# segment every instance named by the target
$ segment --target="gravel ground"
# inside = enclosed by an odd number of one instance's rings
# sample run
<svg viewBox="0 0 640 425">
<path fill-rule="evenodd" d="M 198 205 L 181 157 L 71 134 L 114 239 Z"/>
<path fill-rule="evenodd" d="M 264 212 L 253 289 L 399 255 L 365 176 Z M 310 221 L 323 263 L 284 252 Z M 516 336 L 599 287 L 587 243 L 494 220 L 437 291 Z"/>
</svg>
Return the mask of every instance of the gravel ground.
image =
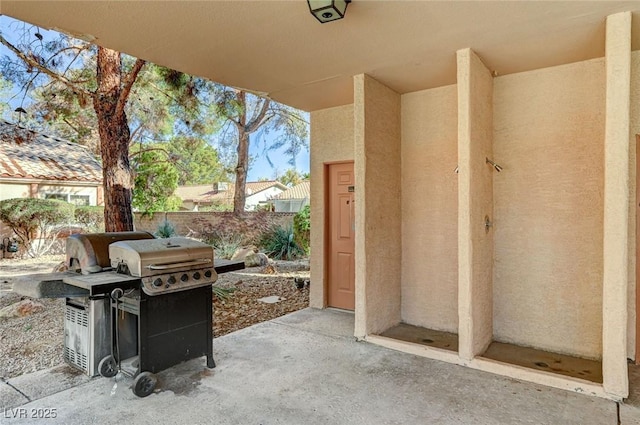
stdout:
<svg viewBox="0 0 640 425">
<path fill-rule="evenodd" d="M 294 277 L 309 278 L 309 262 L 302 260 L 297 262 L 275 261 L 273 268 L 249 268 L 241 271 L 219 275 L 216 286 L 234 290 L 225 300 L 214 299 L 214 336 L 220 336 L 260 322 L 272 319 L 308 306 L 308 286 L 298 290 L 294 282 Z M 49 368 L 63 363 L 63 299 L 42 299 L 37 301 L 44 306 L 43 311 L 23 317 L 0 318 L 0 379 L 6 379 L 43 369 Z M 0 260 L 0 309 L 17 302 L 24 298 L 11 291 L 12 277 L 17 275 L 49 272 L 63 260 L 63 256 L 48 256 L 43 258 L 22 260 L 6 259 Z M 273 304 L 266 304 L 256 300 L 269 296 L 278 296 L 285 299 Z"/>
</svg>

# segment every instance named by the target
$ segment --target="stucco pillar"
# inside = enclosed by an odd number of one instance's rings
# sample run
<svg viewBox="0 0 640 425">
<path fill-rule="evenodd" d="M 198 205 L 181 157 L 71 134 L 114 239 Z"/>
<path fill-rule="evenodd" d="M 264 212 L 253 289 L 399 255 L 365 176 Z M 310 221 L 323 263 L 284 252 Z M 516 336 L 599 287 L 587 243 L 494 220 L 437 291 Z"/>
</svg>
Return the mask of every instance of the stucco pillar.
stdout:
<svg viewBox="0 0 640 425">
<path fill-rule="evenodd" d="M 365 74 L 354 77 L 354 130 L 355 148 L 354 152 L 356 237 L 355 242 L 356 293 L 355 300 L 355 336 L 360 337 L 381 332 L 400 322 L 401 305 L 401 172 L 401 140 L 400 95 Z"/>
<path fill-rule="evenodd" d="M 104 189 L 102 185 L 100 186 L 98 186 L 96 190 L 96 205 L 100 206 L 103 205 L 104 205 Z"/>
<path fill-rule="evenodd" d="M 458 185 L 458 236 L 459 280 L 458 293 L 459 337 L 459 354 L 462 359 L 469 360 L 484 352 L 493 339 L 493 228 L 485 226 L 486 219 L 493 223 L 493 178 L 494 168 L 486 162 L 486 158 L 493 159 L 492 141 L 493 135 L 493 81 L 491 73 L 471 49 L 464 49 L 457 52 L 458 122 L 458 158 L 459 162 Z"/>
<path fill-rule="evenodd" d="M 631 12 L 625 12 L 609 16 L 606 21 L 606 110 L 604 162 L 605 166 L 604 190 L 603 291 L 603 385 L 606 392 L 615 397 L 623 398 L 628 395 L 628 377 L 626 355 L 627 331 L 628 239 L 629 213 L 628 209 L 629 195 L 629 118 L 630 96 L 631 34 Z"/>
<path fill-rule="evenodd" d="M 37 183 L 31 183 L 29 186 L 29 197 L 32 198 L 37 198 L 38 196 L 39 188 L 39 184 Z"/>
</svg>

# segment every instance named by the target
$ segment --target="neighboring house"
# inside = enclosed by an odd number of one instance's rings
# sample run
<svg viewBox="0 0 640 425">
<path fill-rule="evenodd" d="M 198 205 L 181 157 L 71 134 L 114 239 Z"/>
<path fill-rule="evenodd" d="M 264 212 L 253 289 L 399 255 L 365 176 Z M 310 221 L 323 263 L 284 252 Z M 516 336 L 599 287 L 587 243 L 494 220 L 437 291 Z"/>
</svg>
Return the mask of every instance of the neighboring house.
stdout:
<svg viewBox="0 0 640 425">
<path fill-rule="evenodd" d="M 235 187 L 233 183 L 221 182 L 210 185 L 194 185 L 178 186 L 174 194 L 183 200 L 182 208 L 186 210 L 197 211 L 203 208 L 226 206 L 228 209 L 232 209 L 235 191 Z M 246 182 L 246 192 L 245 211 L 253 211 L 259 206 L 266 205 L 268 201 L 287 189 L 288 187 L 277 181 Z"/>
<path fill-rule="evenodd" d="M 81 145 L 43 134 L 34 132 L 5 121 L 0 121 L 0 193 L 0 200 L 14 198 L 29 198 L 58 199 L 78 205 L 99 205 L 103 204 L 102 170 L 101 165 L 86 147 Z"/>
<path fill-rule="evenodd" d="M 311 113 L 312 240 L 310 306 L 354 309 L 356 338 L 410 353 L 559 388 L 619 400 L 629 396 L 628 359 L 640 361 L 640 290 L 636 290 L 640 233 L 637 223 L 636 135 L 640 132 L 640 41 L 638 37 L 640 2 L 617 1 L 561 2 L 439 2 L 357 1 L 350 3 L 344 19 L 320 25 L 303 2 L 218 2 L 181 4 L 167 13 L 164 3 L 112 2 L 107 9 L 98 2 L 30 2 L 3 0 L 1 12 L 45 28 L 59 28 L 135 56 L 152 59 L 163 65 L 259 93 Z M 197 49 L 193 55 L 193 39 L 204 40 Z"/>
<path fill-rule="evenodd" d="M 279 194 L 271 201 L 274 205 L 274 212 L 298 212 L 310 202 L 310 181 L 304 181 L 296 185 Z"/>
</svg>

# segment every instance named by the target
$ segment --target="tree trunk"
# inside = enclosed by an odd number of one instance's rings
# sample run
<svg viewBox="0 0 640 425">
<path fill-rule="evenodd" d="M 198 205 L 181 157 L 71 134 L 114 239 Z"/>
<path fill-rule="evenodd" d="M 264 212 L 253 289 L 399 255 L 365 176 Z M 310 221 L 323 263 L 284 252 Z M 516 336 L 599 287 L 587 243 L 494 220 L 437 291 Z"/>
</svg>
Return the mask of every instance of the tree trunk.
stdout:
<svg viewBox="0 0 640 425">
<path fill-rule="evenodd" d="M 112 50 L 99 47 L 97 59 L 97 90 L 94 99 L 94 108 L 97 116 L 103 171 L 105 231 L 109 232 L 134 230 L 133 215 L 131 207 L 132 197 L 132 181 L 129 160 L 129 145 L 130 133 L 126 115 L 124 111 L 124 105 L 119 105 L 119 102 L 126 102 L 126 98 L 121 100 L 121 89 L 122 74 L 120 53 Z"/>
<path fill-rule="evenodd" d="M 246 200 L 246 183 L 249 159 L 249 133 L 246 127 L 246 93 L 240 90 L 236 92 L 236 99 L 239 105 L 242 105 L 242 111 L 239 115 L 236 125 L 238 132 L 237 162 L 234 201 L 234 213 L 237 214 L 244 212 Z"/>
<path fill-rule="evenodd" d="M 235 195 L 234 193 L 234 213 L 238 214 L 244 212 L 246 200 L 246 183 L 249 158 L 248 151 L 249 153 L 249 134 L 243 129 L 239 129 L 237 153 L 238 157 L 238 164 L 236 168 Z"/>
</svg>

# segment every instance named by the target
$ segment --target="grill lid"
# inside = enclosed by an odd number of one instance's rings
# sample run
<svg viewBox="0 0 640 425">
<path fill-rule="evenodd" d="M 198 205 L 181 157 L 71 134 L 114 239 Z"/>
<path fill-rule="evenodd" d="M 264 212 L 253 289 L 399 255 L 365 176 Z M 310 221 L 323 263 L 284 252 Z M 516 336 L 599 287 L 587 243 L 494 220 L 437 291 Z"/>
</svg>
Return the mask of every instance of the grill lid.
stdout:
<svg viewBox="0 0 640 425">
<path fill-rule="evenodd" d="M 112 267 L 122 271 L 126 267 L 129 274 L 138 277 L 152 276 L 171 272 L 198 268 L 213 267 L 214 263 L 214 252 L 213 247 L 198 241 L 182 237 L 174 237 L 163 239 L 135 240 L 120 241 L 112 243 L 109 247 L 109 255 Z"/>
<path fill-rule="evenodd" d="M 138 231 L 136 232 L 113 232 L 70 235 L 66 241 L 66 265 L 71 269 L 80 268 L 83 275 L 100 272 L 105 268 L 109 268 L 111 265 L 109 257 L 109 244 L 117 241 L 128 240 L 153 239 L 153 235 L 147 232 Z"/>
</svg>

